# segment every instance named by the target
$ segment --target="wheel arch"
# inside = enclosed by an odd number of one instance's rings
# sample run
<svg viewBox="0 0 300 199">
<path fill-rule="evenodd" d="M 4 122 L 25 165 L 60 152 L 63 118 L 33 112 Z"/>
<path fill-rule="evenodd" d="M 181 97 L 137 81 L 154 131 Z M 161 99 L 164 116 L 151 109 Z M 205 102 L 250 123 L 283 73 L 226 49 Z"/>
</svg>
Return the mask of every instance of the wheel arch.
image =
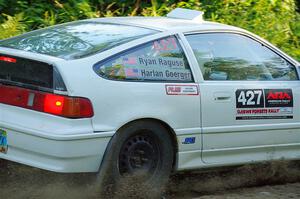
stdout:
<svg viewBox="0 0 300 199">
<path fill-rule="evenodd" d="M 140 118 L 128 122 L 124 124 L 116 130 L 115 136 L 124 128 L 129 125 L 131 125 L 137 122 L 142 121 L 149 122 L 153 122 L 158 123 L 164 126 L 168 133 L 170 137 L 172 143 L 173 153 L 173 159 L 172 172 L 176 170 L 178 161 L 178 146 L 177 137 L 175 132 L 173 128 L 167 123 L 159 119 L 153 118 Z M 111 140 L 105 152 L 104 157 L 105 157 L 109 150 L 111 144 Z M 99 167 L 100 168 L 101 168 L 103 163 L 103 160 Z M 104 161 L 104 158 L 103 159 Z"/>
<path fill-rule="evenodd" d="M 132 128 L 137 130 L 145 125 L 152 129 L 151 125 L 158 124 L 160 125 L 160 129 L 165 127 L 166 132 L 160 133 L 160 137 L 164 133 L 168 134 L 170 140 L 166 142 L 172 145 L 173 153 L 173 157 L 171 161 L 171 156 L 167 156 L 168 162 L 169 162 L 167 167 L 162 167 L 163 172 L 156 178 L 152 179 L 161 179 L 156 182 L 152 180 L 151 189 L 154 185 L 155 189 L 155 192 L 163 187 L 167 182 L 167 178 L 172 172 L 176 171 L 177 167 L 177 161 L 178 147 L 177 138 L 174 130 L 165 122 L 161 120 L 152 118 L 140 118 L 142 119 L 137 119 L 130 121 L 118 128 L 116 132 L 110 140 L 106 149 L 103 156 L 102 161 L 99 166 L 99 168 L 96 180 L 97 186 L 100 187 L 100 194 L 105 196 L 110 194 L 110 190 L 113 190 L 116 185 L 118 178 L 113 178 L 113 176 L 117 174 L 116 167 L 111 165 L 116 165 L 117 161 L 116 163 L 114 156 L 116 155 L 116 151 L 118 151 L 121 149 L 116 150 L 112 147 L 116 146 L 120 147 L 120 145 L 116 145 L 119 139 L 125 140 L 124 137 L 127 134 L 122 134 L 119 132 L 126 132 L 131 133 L 127 130 L 131 128 L 129 126 L 136 124 L 137 126 Z M 141 121 L 143 123 L 137 123 Z M 165 145 L 166 147 L 169 145 Z"/>
</svg>

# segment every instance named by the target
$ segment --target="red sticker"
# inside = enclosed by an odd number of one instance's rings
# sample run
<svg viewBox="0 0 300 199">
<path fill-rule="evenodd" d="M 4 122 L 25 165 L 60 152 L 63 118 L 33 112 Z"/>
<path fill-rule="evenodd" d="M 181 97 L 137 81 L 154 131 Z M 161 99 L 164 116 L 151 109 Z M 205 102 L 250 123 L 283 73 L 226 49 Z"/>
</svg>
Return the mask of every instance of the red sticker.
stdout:
<svg viewBox="0 0 300 199">
<path fill-rule="evenodd" d="M 166 94 L 169 95 L 199 95 L 199 90 L 197 85 L 167 85 L 165 86 L 166 90 Z"/>
<path fill-rule="evenodd" d="M 153 46 L 155 50 L 160 51 L 168 51 L 175 50 L 177 49 L 177 45 L 176 41 L 174 37 L 171 37 L 157 41 L 154 41 Z"/>
</svg>

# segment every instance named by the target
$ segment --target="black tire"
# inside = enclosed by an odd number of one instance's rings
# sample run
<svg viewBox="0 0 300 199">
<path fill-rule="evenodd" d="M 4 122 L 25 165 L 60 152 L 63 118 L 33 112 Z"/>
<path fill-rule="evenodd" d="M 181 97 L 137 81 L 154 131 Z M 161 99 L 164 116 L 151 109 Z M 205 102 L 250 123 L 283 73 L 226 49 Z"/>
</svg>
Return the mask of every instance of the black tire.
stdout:
<svg viewBox="0 0 300 199">
<path fill-rule="evenodd" d="M 167 182 L 172 169 L 174 153 L 171 138 L 166 128 L 162 125 L 156 122 L 146 120 L 134 122 L 120 129 L 113 137 L 108 147 L 101 167 L 99 173 L 100 190 L 101 198 L 158 198 L 163 188 Z"/>
</svg>

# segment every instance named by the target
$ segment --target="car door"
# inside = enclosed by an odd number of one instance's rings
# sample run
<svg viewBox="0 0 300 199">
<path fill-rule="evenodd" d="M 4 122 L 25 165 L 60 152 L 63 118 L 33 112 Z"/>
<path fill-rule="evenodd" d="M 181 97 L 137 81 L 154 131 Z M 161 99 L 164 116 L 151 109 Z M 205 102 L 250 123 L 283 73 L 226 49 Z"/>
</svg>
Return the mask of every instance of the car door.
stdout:
<svg viewBox="0 0 300 199">
<path fill-rule="evenodd" d="M 202 133 L 203 144 L 202 145 L 202 160 L 207 163 L 212 164 L 231 164 L 282 158 L 299 158 L 299 150 L 300 137 L 299 118 L 300 112 L 298 104 L 300 95 L 300 85 L 298 79 L 298 75 L 295 66 L 261 43 L 246 35 L 234 33 L 222 33 L 202 33 L 185 35 L 194 53 L 203 76 L 203 81 L 199 84 L 201 99 L 201 111 Z"/>
</svg>

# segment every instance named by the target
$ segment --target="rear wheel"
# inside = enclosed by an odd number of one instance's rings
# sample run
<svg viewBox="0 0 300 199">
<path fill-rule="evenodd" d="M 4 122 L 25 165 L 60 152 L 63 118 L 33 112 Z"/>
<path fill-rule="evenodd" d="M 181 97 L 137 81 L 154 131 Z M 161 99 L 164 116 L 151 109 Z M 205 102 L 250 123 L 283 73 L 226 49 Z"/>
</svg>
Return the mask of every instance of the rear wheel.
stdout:
<svg viewBox="0 0 300 199">
<path fill-rule="evenodd" d="M 164 126 L 158 123 L 150 121 L 138 121 L 121 128 L 112 139 L 105 156 L 103 164 L 100 170 L 99 179 L 101 183 L 100 186 L 102 197 L 112 198 L 113 196 L 118 197 L 123 197 L 154 198 L 159 197 L 159 195 L 167 181 L 171 171 L 173 162 L 173 149 L 170 135 L 169 134 Z"/>
</svg>

